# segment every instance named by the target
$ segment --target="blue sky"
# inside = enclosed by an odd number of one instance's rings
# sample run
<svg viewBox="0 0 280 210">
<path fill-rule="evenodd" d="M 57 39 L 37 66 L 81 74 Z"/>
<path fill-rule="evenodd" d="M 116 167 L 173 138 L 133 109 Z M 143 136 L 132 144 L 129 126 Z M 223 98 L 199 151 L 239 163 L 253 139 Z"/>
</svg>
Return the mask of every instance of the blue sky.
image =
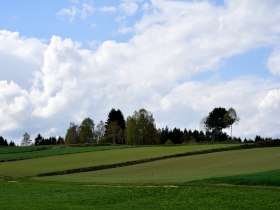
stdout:
<svg viewBox="0 0 280 210">
<path fill-rule="evenodd" d="M 33 137 L 39 133 L 48 136 L 64 135 L 70 122 L 80 123 L 84 117 L 91 117 L 97 125 L 100 120 L 105 121 L 111 108 L 120 108 L 126 117 L 132 114 L 134 110 L 145 108 L 153 113 L 158 127 L 176 127 L 192 129 L 200 129 L 199 121 L 215 107 L 220 106 L 227 108 L 234 107 L 240 115 L 241 121 L 234 127 L 235 135 L 243 137 L 253 137 L 257 135 L 279 137 L 280 120 L 274 118 L 280 115 L 280 13 L 280 2 L 276 0 L 263 1 L 259 0 L 196 1 L 170 0 L 41 0 L 11 1 L 0 1 L 0 117 L 2 121 L 0 128 L 0 135 L 19 142 L 24 132 L 29 132 Z"/>
<path fill-rule="evenodd" d="M 23 1 L 13 0 L 11 1 L 5 1 L 1 2 L 1 27 L 13 31 L 19 31 L 23 36 L 34 37 L 49 40 L 52 35 L 57 35 L 64 38 L 70 38 L 83 43 L 87 47 L 89 41 L 96 40 L 94 41 L 101 42 L 109 39 L 113 39 L 119 41 L 124 41 L 128 39 L 130 35 L 118 33 L 119 27 L 132 24 L 140 18 L 139 11 L 132 15 L 124 18 L 124 12 L 119 9 L 121 1 L 105 0 L 83 1 L 75 1 L 63 0 L 59 1 L 51 0 L 40 0 L 42 1 L 31 0 Z M 77 10 L 77 14 L 72 16 L 67 14 L 63 15 L 63 9 L 68 10 Z M 85 12 L 87 17 L 82 17 L 83 4 L 92 7 Z M 99 11 L 106 9 L 109 11 Z"/>
</svg>

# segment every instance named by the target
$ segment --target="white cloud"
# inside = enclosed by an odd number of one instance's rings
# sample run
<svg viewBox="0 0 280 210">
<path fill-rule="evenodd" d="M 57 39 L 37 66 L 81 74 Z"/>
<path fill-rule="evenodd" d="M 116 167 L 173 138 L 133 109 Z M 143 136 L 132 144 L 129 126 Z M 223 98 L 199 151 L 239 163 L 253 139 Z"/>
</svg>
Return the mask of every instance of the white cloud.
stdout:
<svg viewBox="0 0 280 210">
<path fill-rule="evenodd" d="M 99 11 L 104 12 L 106 12 L 113 13 L 117 11 L 117 8 L 113 6 L 107 6 L 99 8 Z"/>
<path fill-rule="evenodd" d="M 87 18 L 89 14 L 92 14 L 90 13 L 94 12 L 95 9 L 91 4 L 85 3 L 82 5 L 82 8 L 80 12 L 80 17 L 83 19 Z"/>
<path fill-rule="evenodd" d="M 78 9 L 74 6 L 73 6 L 69 8 L 63 8 L 58 12 L 57 13 L 58 16 L 65 17 L 70 21 L 68 22 L 73 22 L 78 14 Z"/>
<path fill-rule="evenodd" d="M 133 0 L 122 0 L 122 3 L 120 4 L 120 8 L 125 15 L 131 16 L 135 14 L 138 10 L 138 6 L 139 8 L 137 1 Z"/>
<path fill-rule="evenodd" d="M 276 111 L 280 104 L 280 96 L 279 91 L 274 90 L 280 87 L 280 83 L 272 83 L 263 79 L 251 78 L 240 78 L 240 79 L 228 81 L 221 81 L 213 80 L 198 82 L 188 82 L 177 86 L 164 97 L 161 100 L 158 108 L 155 113 L 158 115 L 161 122 L 166 122 L 173 126 L 178 126 L 182 128 L 186 127 L 194 129 L 198 129 L 200 126 L 200 120 L 216 107 L 223 107 L 227 108 L 234 107 L 241 118 L 241 120 L 237 126 L 234 126 L 234 135 L 239 136 L 253 136 L 257 134 L 260 134 L 268 136 L 279 135 L 279 131 L 275 132 L 280 125 L 280 120 L 271 120 L 277 115 L 279 111 Z"/>
<path fill-rule="evenodd" d="M 14 70 L 6 65 L 9 70 L 0 80 L 6 80 L 5 77 L 16 78 L 14 82 L 1 81 L 0 91 L 5 92 L 12 87 L 14 93 L 2 95 L 0 108 L 1 118 L 5 120 L 7 127 L 1 127 L 2 131 L 11 132 L 17 129 L 30 129 L 34 132 L 51 133 L 56 132 L 62 136 L 65 132 L 69 122 L 74 121 L 79 122 L 83 117 L 90 116 L 96 121 L 104 120 L 112 107 L 120 108 L 126 116 L 132 114 L 134 110 L 144 107 L 150 110 L 154 113 L 158 125 L 163 126 L 167 125 L 191 128 L 198 128 L 200 119 L 216 106 L 235 107 L 241 118 L 240 124 L 233 130 L 237 134 L 243 136 L 259 134 L 270 134 L 280 135 L 277 129 L 280 124 L 272 120 L 278 113 L 277 109 L 279 104 L 279 82 L 250 77 L 226 81 L 210 79 L 205 81 L 192 81 L 192 76 L 217 68 L 223 59 L 260 47 L 275 46 L 278 42 L 280 32 L 278 28 L 280 22 L 279 1 L 227 1 L 225 6 L 216 7 L 208 2 L 193 2 L 152 0 L 149 10 L 134 27 L 135 33 L 131 40 L 121 43 L 111 40 L 102 43 L 93 51 L 83 49 L 80 44 L 70 39 L 63 39 L 57 36 L 53 36 L 48 45 L 39 40 L 22 38 L 19 34 L 1 30 L 0 37 L 0 53 L 10 57 L 11 61 L 26 60 L 35 65 L 28 70 L 32 73 L 26 74 L 26 79 L 31 79 L 33 86 L 26 88 L 20 84 L 21 80 L 14 77 Z M 28 120 L 30 125 L 34 125 L 32 129 L 24 123 L 22 119 Z M 81 7 L 74 18 L 81 17 Z M 85 14 L 89 14 L 90 10 L 85 9 Z M 265 126 L 260 126 L 262 122 L 266 122 Z M 276 108 L 271 104 L 277 104 Z"/>
<path fill-rule="evenodd" d="M 271 73 L 275 75 L 280 76 L 280 50 L 275 50 L 270 56 L 268 59 L 267 64 L 268 67 Z"/>
<path fill-rule="evenodd" d="M 0 115 L 1 121 L 0 132 L 3 132 L 12 131 L 22 124 L 20 123 L 24 123 L 24 115 L 27 108 L 28 110 L 28 106 L 27 106 L 29 102 L 28 95 L 27 91 L 21 89 L 18 85 L 13 82 L 8 83 L 7 81 L 0 81 Z"/>
<path fill-rule="evenodd" d="M 79 2 L 75 3 L 68 8 L 63 8 L 57 12 L 57 15 L 63 18 L 66 18 L 69 22 L 73 22 L 76 18 L 85 19 L 92 13 L 96 10 L 95 9 L 93 5 L 89 3 L 84 3 L 81 5 L 80 5 L 77 3 Z"/>
<path fill-rule="evenodd" d="M 129 27 L 123 26 L 125 27 L 121 27 L 117 30 L 122 34 L 125 34 L 133 32 L 135 30 L 131 27 Z"/>
<path fill-rule="evenodd" d="M 24 38 L 19 36 L 19 33 L 15 32 L 11 32 L 6 30 L 0 30 L 0 80 L 6 80 L 10 81 L 12 80 L 21 86 L 27 89 L 32 85 L 31 80 L 33 72 L 38 70 L 41 68 L 43 56 L 46 45 L 39 40 L 34 38 Z"/>
</svg>

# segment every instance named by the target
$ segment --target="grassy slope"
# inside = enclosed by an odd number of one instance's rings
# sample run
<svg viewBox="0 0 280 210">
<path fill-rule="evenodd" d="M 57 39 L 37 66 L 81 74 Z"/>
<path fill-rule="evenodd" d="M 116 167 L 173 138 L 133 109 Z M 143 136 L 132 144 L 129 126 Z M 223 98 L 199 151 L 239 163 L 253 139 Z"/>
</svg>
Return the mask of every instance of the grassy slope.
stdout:
<svg viewBox="0 0 280 210">
<path fill-rule="evenodd" d="M 207 182 L 214 183 L 222 183 L 238 185 L 252 185 L 263 186 L 261 185 L 270 186 L 280 186 L 280 170 L 272 170 L 274 171 L 270 171 L 258 173 L 248 174 L 235 176 L 231 176 L 223 177 L 213 178 L 206 180 Z"/>
<path fill-rule="evenodd" d="M 87 167 L 121 162 L 141 159 L 161 156 L 180 153 L 215 148 L 228 147 L 233 145 L 227 144 L 210 144 L 208 145 L 197 145 L 175 146 L 170 147 L 162 146 L 147 147 L 127 148 L 119 150 L 107 150 L 96 152 L 91 152 L 74 154 L 55 156 L 38 158 L 34 159 L 16 161 L 10 162 L 6 162 L 0 163 L 0 176 L 9 176 L 18 177 L 33 176 L 42 173 L 50 172 L 83 167 Z"/>
<path fill-rule="evenodd" d="M 46 147 L 41 147 L 35 148 L 37 147 L 31 147 L 28 151 L 28 147 L 23 147 L 22 149 L 19 147 L 15 148 L 11 148 L 11 150 L 5 149 L 7 150 L 2 150 L 2 155 L 1 152 L 1 148 L 0 151 L 0 161 L 14 160 L 21 159 L 27 159 L 34 158 L 51 156 L 68 154 L 79 153 L 95 151 L 104 150 L 114 149 L 119 148 L 124 148 L 128 146 L 98 146 L 78 147 L 69 147 L 61 148 L 57 146 L 44 146 Z"/>
<path fill-rule="evenodd" d="M 151 183 L 155 184 L 168 183 L 183 183 L 188 181 L 213 177 L 226 176 L 253 173 L 271 170 L 280 169 L 280 147 L 276 147 L 272 148 L 262 148 L 230 151 L 190 156 L 164 160 L 137 165 L 125 167 L 92 172 L 56 176 L 35 178 L 41 180 L 77 182 L 113 183 Z"/>
<path fill-rule="evenodd" d="M 117 187 L 87 186 L 63 183 L 65 184 L 22 182 L 12 183 L 10 182 L 0 181 L 0 193 L 1 197 L 0 202 L 1 209 L 10 210 L 33 210 L 41 209 L 64 210 L 73 209 L 77 210 L 98 209 L 134 209 L 186 209 L 221 209 L 225 210 L 246 209 L 262 210 L 275 209 L 279 209 L 280 204 L 279 195 L 279 189 L 262 188 L 236 187 L 213 186 L 205 185 L 192 185 L 175 188 L 155 187 Z"/>
</svg>

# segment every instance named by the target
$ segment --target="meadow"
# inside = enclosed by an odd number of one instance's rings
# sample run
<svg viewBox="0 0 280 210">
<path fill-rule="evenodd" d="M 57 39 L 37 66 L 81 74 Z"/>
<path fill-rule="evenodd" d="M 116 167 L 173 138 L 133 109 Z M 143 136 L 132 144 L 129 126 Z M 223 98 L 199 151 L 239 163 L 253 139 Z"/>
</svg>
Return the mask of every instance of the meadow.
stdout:
<svg viewBox="0 0 280 210">
<path fill-rule="evenodd" d="M 80 153 L 97 151 L 102 150 L 118 149 L 131 147 L 129 146 L 124 145 L 106 146 L 87 146 L 83 147 L 79 146 L 72 145 L 74 146 L 39 146 L 21 147 L 0 147 L 0 161 L 4 162 L 9 161 L 28 159 L 52 156 L 69 154 Z"/>
<path fill-rule="evenodd" d="M 162 160 L 146 163 L 123 167 L 90 172 L 53 176 L 35 178 L 40 180 L 49 181 L 85 182 L 102 183 L 119 183 L 124 184 L 128 183 L 133 184 L 181 184 L 190 181 L 209 178 L 212 177 L 227 176 L 241 174 L 246 174 L 272 170 L 279 169 L 280 167 L 280 147 L 276 147 L 272 148 L 260 148 L 219 152 L 181 157 Z"/>
<path fill-rule="evenodd" d="M 199 184 L 174 187 L 157 186 L 151 187 L 143 186 L 139 187 L 131 186 L 92 186 L 69 183 L 52 183 L 24 181 L 16 182 L 0 181 L 0 193 L 1 197 L 0 202 L 1 209 L 10 210 L 15 210 L 19 209 L 26 210 L 42 210 L 46 209 L 59 210 L 73 209 L 77 210 L 108 209 L 141 209 L 145 210 L 150 209 L 175 209 L 181 210 L 190 209 L 198 210 L 213 209 L 234 210 L 238 209 L 271 210 L 279 209 L 280 204 L 279 197 L 279 189 L 262 187 L 264 188 L 231 186 L 219 186 L 203 184 Z"/>
<path fill-rule="evenodd" d="M 34 176 L 41 173 L 46 173 L 56 171 L 61 171 L 69 169 L 97 166 L 102 165 L 118 163 L 128 161 L 132 161 L 142 159 L 158 157 L 167 155 L 171 155 L 180 153 L 197 151 L 216 148 L 221 148 L 235 146 L 231 144 L 207 144 L 205 145 L 197 145 L 175 146 L 161 146 L 139 147 L 95 151 L 89 152 L 77 153 L 61 155 L 44 157 L 24 160 L 13 161 L 9 162 L 2 162 L 0 165 L 0 176 L 23 177 L 30 176 Z"/>
<path fill-rule="evenodd" d="M 108 148 L 104 150 L 87 151 L 69 154 L 62 154 L 45 157 L 38 157 L 31 159 L 13 161 L 0 163 L 0 208 L 6 210 L 21 209 L 25 210 L 50 209 L 56 210 L 73 209 L 196 209 L 258 209 L 263 210 L 280 208 L 280 202 L 279 198 L 280 190 L 279 186 L 280 180 L 280 147 L 274 147 L 247 149 L 239 149 L 228 151 L 219 151 L 215 150 L 211 153 L 192 153 L 188 156 L 168 157 L 168 155 L 181 154 L 187 152 L 201 151 L 216 148 L 228 148 L 236 145 L 224 144 L 208 144 L 204 145 L 162 146 L 119 148 Z M 43 172 L 52 172 L 58 170 L 133 160 L 137 160 L 150 157 L 161 157 L 166 156 L 168 158 L 145 163 L 121 167 L 88 172 L 51 176 L 38 177 L 37 175 Z M 30 152 L 23 149 L 22 154 Z"/>
<path fill-rule="evenodd" d="M 206 181 L 210 183 L 229 184 L 236 185 L 244 185 L 263 186 L 280 186 L 280 170 L 274 170 L 272 171 L 261 172 L 259 173 L 245 174 L 233 176 L 219 177 L 215 178 L 211 178 L 207 180 Z"/>
</svg>

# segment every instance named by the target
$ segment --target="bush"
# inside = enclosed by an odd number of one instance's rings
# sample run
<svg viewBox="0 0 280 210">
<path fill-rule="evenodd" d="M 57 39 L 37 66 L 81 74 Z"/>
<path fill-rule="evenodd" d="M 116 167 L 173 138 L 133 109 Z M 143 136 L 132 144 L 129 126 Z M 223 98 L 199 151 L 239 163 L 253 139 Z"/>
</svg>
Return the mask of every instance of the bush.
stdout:
<svg viewBox="0 0 280 210">
<path fill-rule="evenodd" d="M 169 138 L 165 143 L 165 145 L 173 145 L 173 143 Z"/>
</svg>

